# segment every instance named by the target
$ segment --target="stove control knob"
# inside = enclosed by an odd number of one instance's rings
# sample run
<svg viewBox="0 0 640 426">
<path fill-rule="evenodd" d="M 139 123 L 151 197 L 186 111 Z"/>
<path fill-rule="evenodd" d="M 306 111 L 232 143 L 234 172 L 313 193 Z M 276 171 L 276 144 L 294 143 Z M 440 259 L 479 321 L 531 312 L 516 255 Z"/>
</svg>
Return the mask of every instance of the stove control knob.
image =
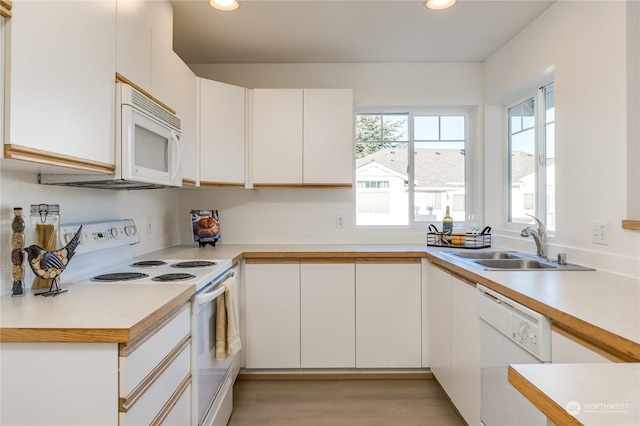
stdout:
<svg viewBox="0 0 640 426">
<path fill-rule="evenodd" d="M 136 226 L 134 225 L 129 225 L 124 227 L 126 236 L 131 236 L 136 234 L 137 232 Z"/>
<path fill-rule="evenodd" d="M 113 228 L 110 228 L 109 232 L 112 238 L 117 238 L 119 234 L 119 230 L 115 227 L 111 227 Z"/>
<path fill-rule="evenodd" d="M 75 234 L 73 232 L 69 232 L 65 234 L 64 237 L 66 243 L 69 243 L 74 236 Z"/>
</svg>

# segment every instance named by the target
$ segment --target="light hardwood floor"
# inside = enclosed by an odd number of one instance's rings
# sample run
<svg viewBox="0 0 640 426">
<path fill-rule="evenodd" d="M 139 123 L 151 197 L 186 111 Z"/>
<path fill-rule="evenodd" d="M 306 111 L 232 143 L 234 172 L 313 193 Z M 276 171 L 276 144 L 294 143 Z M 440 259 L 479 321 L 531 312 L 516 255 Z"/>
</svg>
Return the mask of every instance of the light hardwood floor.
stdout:
<svg viewBox="0 0 640 426">
<path fill-rule="evenodd" d="M 446 399 L 434 380 L 416 380 L 237 380 L 234 386 L 234 409 L 228 426 L 290 426 L 320 426 L 324 425 L 341 426 L 394 426 L 459 425 L 463 424 Z"/>
</svg>

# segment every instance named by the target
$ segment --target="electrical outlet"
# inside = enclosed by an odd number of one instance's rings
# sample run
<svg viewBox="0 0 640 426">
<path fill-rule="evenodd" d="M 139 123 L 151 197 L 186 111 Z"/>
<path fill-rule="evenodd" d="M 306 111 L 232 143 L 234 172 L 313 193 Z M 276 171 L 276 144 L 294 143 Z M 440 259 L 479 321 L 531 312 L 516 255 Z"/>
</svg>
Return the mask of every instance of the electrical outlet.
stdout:
<svg viewBox="0 0 640 426">
<path fill-rule="evenodd" d="M 608 225 L 606 221 L 594 221 L 592 224 L 592 243 L 606 245 L 608 244 Z"/>
<path fill-rule="evenodd" d="M 147 219 L 147 235 L 151 235 L 152 233 L 152 220 L 151 216 L 148 216 Z"/>
<path fill-rule="evenodd" d="M 344 216 L 341 214 L 337 214 L 336 217 L 336 228 L 339 229 L 343 229 L 344 227 Z"/>
</svg>

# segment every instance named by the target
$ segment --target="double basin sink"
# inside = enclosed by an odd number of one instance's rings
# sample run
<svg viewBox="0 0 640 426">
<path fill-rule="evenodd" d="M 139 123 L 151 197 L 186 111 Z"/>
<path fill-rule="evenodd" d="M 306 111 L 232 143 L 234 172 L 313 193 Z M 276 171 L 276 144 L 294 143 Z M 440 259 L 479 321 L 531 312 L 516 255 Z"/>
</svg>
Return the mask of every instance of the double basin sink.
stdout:
<svg viewBox="0 0 640 426">
<path fill-rule="evenodd" d="M 463 262 L 482 269 L 487 270 L 524 271 L 592 271 L 595 269 L 570 263 L 562 264 L 522 252 L 514 251 L 488 251 L 466 252 L 447 251 L 443 253 Z"/>
</svg>

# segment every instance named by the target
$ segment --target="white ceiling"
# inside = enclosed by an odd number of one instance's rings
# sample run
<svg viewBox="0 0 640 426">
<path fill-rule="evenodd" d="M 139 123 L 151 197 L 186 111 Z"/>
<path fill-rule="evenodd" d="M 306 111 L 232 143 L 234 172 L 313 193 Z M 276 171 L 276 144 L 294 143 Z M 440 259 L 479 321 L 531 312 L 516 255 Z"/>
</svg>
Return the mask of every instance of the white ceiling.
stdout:
<svg viewBox="0 0 640 426">
<path fill-rule="evenodd" d="M 288 0 L 282 1 L 260 0 L 240 0 L 240 8 L 232 12 L 221 12 L 210 7 L 208 0 L 174 0 L 174 49 L 186 63 L 405 63 L 428 62 L 482 62 L 512 38 L 555 2 L 544 0 L 503 0 L 495 1 L 473 0 L 459 0 L 451 9 L 436 11 L 426 9 L 423 1 L 411 0 L 350 0 Z"/>
</svg>

